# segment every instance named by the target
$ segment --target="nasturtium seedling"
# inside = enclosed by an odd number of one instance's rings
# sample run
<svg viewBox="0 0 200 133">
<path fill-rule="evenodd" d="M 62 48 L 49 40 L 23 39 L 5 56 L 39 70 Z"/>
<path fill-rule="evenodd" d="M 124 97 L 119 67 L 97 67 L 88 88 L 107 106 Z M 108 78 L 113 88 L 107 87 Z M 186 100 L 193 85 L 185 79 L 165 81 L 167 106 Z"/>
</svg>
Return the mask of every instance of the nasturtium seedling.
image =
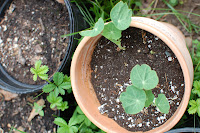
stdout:
<svg viewBox="0 0 200 133">
<path fill-rule="evenodd" d="M 128 28 L 131 22 L 132 12 L 132 10 L 128 8 L 128 7 L 127 3 L 122 3 L 124 2 L 120 1 L 113 7 L 110 13 L 111 21 L 113 21 L 109 23 L 104 26 L 104 23 L 102 18 L 98 18 L 100 19 L 95 23 L 95 25 L 92 30 L 81 31 L 80 34 L 80 35 L 84 36 L 88 36 L 92 37 L 96 36 L 101 33 L 104 37 L 108 39 L 117 45 L 120 49 L 125 50 L 125 47 L 122 47 L 121 44 L 121 39 L 120 39 L 122 35 L 121 36 L 122 31 Z"/>
<path fill-rule="evenodd" d="M 128 7 L 127 3 L 124 3 L 121 1 L 117 3 L 112 9 L 110 13 L 110 15 L 111 19 L 116 27 L 120 30 L 124 30 L 128 28 L 131 22 L 132 10 L 128 8 Z"/>
<path fill-rule="evenodd" d="M 81 31 L 80 34 L 82 36 L 88 36 L 92 37 L 96 36 L 102 32 L 104 28 L 104 22 L 102 18 L 99 18 L 97 22 L 95 24 L 92 30 Z"/>
<path fill-rule="evenodd" d="M 131 71 L 130 78 L 132 82 L 133 85 L 140 89 L 144 89 L 148 90 L 152 89 L 156 87 L 159 81 L 158 77 L 156 73 L 156 71 L 152 70 L 151 70 L 150 66 L 146 65 L 148 64 L 143 64 L 140 66 L 141 65 L 136 65 Z"/>
<path fill-rule="evenodd" d="M 147 90 L 145 91 L 146 95 L 146 98 L 145 107 L 148 107 L 152 104 L 155 97 L 151 90 Z"/>
<path fill-rule="evenodd" d="M 109 22 L 111 23 L 106 24 L 103 31 L 102 35 L 106 37 L 108 39 L 112 39 L 117 40 L 121 38 L 121 33 L 122 31 L 116 28 L 114 24 L 112 23 L 114 22 Z"/>
<path fill-rule="evenodd" d="M 155 98 L 154 94 L 153 94 L 151 89 L 154 89 L 157 85 L 159 81 L 158 77 L 155 71 L 153 70 L 151 70 L 150 66 L 149 66 L 145 64 L 140 65 L 142 66 L 138 65 L 134 66 L 131 71 L 130 77 L 132 84 L 133 85 L 128 86 L 125 92 L 122 92 L 120 96 L 120 101 L 122 102 L 122 106 L 127 114 L 136 114 L 140 112 L 144 107 L 148 107 L 151 105 L 156 105 L 160 111 L 160 112 L 165 113 L 169 113 L 170 106 L 168 101 L 164 94 L 158 94 L 158 99 L 157 97 L 154 104 L 153 102 Z"/>
<path fill-rule="evenodd" d="M 136 114 L 140 112 L 144 107 L 146 99 L 146 95 L 144 91 L 144 90 L 139 89 L 132 85 L 127 87 L 126 92 L 123 92 L 120 96 L 120 100 L 122 103 L 122 105 L 124 109 L 127 114 Z"/>
<path fill-rule="evenodd" d="M 157 106 L 160 111 L 161 112 L 167 114 L 169 113 L 169 109 L 170 109 L 169 103 L 165 95 L 163 94 L 158 94 L 158 96 L 155 101 L 156 106 Z"/>
</svg>

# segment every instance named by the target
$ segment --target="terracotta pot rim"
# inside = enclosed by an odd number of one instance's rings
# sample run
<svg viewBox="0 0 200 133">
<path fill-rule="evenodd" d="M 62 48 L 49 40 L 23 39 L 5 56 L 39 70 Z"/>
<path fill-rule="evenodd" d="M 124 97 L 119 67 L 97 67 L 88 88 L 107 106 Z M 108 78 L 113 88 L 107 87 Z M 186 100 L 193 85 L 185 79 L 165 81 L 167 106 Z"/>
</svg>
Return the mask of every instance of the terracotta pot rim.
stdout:
<svg viewBox="0 0 200 133">
<path fill-rule="evenodd" d="M 142 17 L 134 17 L 132 20 L 130 27 L 134 27 L 142 29 L 147 31 L 157 36 L 163 41 L 164 41 L 167 46 L 173 51 L 177 58 L 181 66 L 184 77 L 185 85 L 185 89 L 183 98 L 181 102 L 181 103 L 176 111 L 172 116 L 171 118 L 167 120 L 164 124 L 159 127 L 158 127 L 146 132 L 164 132 L 172 128 L 180 119 L 184 113 L 187 107 L 189 101 L 191 89 L 192 81 L 189 75 L 190 75 L 190 72 L 187 66 L 187 64 L 182 54 L 178 48 L 170 37 L 166 36 L 163 32 L 156 29 L 154 27 L 144 23 L 136 21 Z M 74 95 L 80 107 L 87 117 L 96 125 L 105 131 L 110 132 L 110 130 L 94 119 L 92 115 L 88 113 L 87 109 L 82 103 L 81 99 L 79 99 L 79 95 L 78 90 L 73 86 L 76 86 L 76 82 L 77 82 L 74 75 L 74 72 L 76 72 L 75 67 L 77 62 L 76 61 L 78 57 L 81 50 L 85 47 L 83 42 L 87 42 L 92 38 L 96 38 L 94 37 L 84 37 L 82 41 L 81 41 L 74 54 L 71 67 L 71 79 L 73 90 Z M 166 27 L 165 25 L 157 21 L 153 20 L 150 21 L 156 21 L 154 22 L 159 23 L 163 26 Z M 101 37 L 101 35 L 100 34 L 97 38 Z M 147 18 L 141 18 L 144 19 L 149 19 Z M 131 132 L 127 130 L 127 132 Z M 172 121 L 172 123 L 169 122 Z M 136 20 L 133 19 L 135 18 Z"/>
</svg>

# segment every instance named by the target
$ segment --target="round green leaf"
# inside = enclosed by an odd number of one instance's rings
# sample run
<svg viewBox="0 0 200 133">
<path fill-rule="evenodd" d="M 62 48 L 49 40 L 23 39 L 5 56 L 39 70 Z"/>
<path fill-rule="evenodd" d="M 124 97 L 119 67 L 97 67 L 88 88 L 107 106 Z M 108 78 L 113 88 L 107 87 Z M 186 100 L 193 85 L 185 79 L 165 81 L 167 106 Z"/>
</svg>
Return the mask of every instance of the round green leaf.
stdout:
<svg viewBox="0 0 200 133">
<path fill-rule="evenodd" d="M 112 39 L 117 40 L 121 38 L 121 30 L 117 29 L 113 23 L 111 22 L 107 24 L 106 24 L 103 31 L 102 35 L 108 39 Z"/>
<path fill-rule="evenodd" d="M 155 97 L 151 90 L 147 90 L 145 91 L 146 95 L 146 98 L 145 107 L 149 107 L 152 103 Z"/>
<path fill-rule="evenodd" d="M 120 98 L 121 103 L 122 101 L 122 105 L 124 109 L 127 114 L 136 114 L 140 112 L 144 107 L 146 99 L 146 95 L 144 91 L 144 90 L 139 89 L 133 86 L 128 86 L 126 90 L 126 92 L 121 93 Z"/>
<path fill-rule="evenodd" d="M 97 22 L 96 21 L 95 25 L 92 30 L 81 31 L 80 34 L 82 36 L 88 36 L 92 37 L 96 36 L 102 32 L 104 28 L 104 22 L 102 18 L 99 18 Z"/>
<path fill-rule="evenodd" d="M 156 87 L 159 81 L 158 76 L 157 77 L 156 71 L 152 70 L 151 70 L 150 66 L 146 65 L 147 64 L 143 64 L 140 66 L 141 65 L 136 65 L 131 71 L 130 78 L 132 82 L 133 85 L 140 89 L 144 89 L 148 90 L 152 89 Z"/>
<path fill-rule="evenodd" d="M 116 27 L 120 30 L 124 30 L 128 28 L 131 22 L 132 12 L 130 8 L 129 10 L 127 3 L 124 3 L 121 1 L 117 3 L 112 9 L 110 13 L 110 15 L 111 19 Z"/>
<path fill-rule="evenodd" d="M 157 106 L 160 111 L 161 112 L 167 114 L 169 113 L 170 106 L 168 101 L 165 95 L 163 94 L 158 94 L 158 96 L 155 101 L 156 106 Z"/>
</svg>

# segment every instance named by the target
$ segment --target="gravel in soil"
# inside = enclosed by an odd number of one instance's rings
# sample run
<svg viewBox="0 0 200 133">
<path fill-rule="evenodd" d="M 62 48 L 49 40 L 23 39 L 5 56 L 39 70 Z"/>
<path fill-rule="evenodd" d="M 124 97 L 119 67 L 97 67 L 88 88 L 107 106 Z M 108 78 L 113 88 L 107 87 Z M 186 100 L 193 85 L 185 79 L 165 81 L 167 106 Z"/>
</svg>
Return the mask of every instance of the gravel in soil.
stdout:
<svg viewBox="0 0 200 133">
<path fill-rule="evenodd" d="M 42 60 L 43 64 L 47 65 L 50 69 L 48 74 L 51 75 L 57 70 L 63 59 L 65 55 L 66 50 L 68 43 L 68 39 L 64 38 L 60 36 L 68 33 L 69 23 L 68 14 L 66 6 L 59 3 L 53 0 L 14 0 L 10 7 L 7 11 L 4 19 L 0 25 L 0 60 L 1 64 L 9 74 L 19 81 L 24 83 L 31 84 L 39 84 L 44 83 L 40 80 L 36 82 L 32 81 L 32 75 L 29 69 L 34 66 L 36 60 Z"/>
<path fill-rule="evenodd" d="M 38 93 L 30 95 L 29 94 L 25 95 L 21 95 L 18 97 L 10 101 L 4 101 L 0 103 L 0 128 L 4 130 L 4 133 L 8 133 L 10 131 L 11 127 L 15 127 L 14 128 L 23 130 L 24 132 L 31 133 L 51 133 L 55 132 L 56 128 L 57 127 L 53 124 L 54 118 L 53 114 L 54 115 L 57 115 L 57 112 L 50 109 L 50 104 L 45 100 L 46 98 L 46 94 L 44 94 L 38 98 L 35 99 L 35 101 L 39 100 L 40 99 L 44 99 L 46 107 L 44 107 L 44 117 L 42 117 L 38 115 L 33 118 L 32 121 L 28 122 L 28 118 L 31 112 L 32 108 L 29 104 L 33 104 L 34 100 L 33 99 L 37 94 Z"/>
<path fill-rule="evenodd" d="M 174 113 L 178 107 L 182 99 L 184 92 L 184 79 L 182 71 L 179 63 L 175 55 L 165 43 L 157 37 L 148 32 L 135 28 L 130 28 L 122 32 L 122 45 L 126 47 L 126 50 L 117 51 L 116 45 L 111 42 L 103 37 L 100 39 L 95 48 L 92 57 L 91 65 L 92 73 L 91 81 L 98 99 L 101 105 L 99 108 L 101 113 L 106 113 L 108 117 L 114 120 L 121 126 L 125 128 L 130 131 L 147 131 L 159 126 L 166 122 Z M 159 83 L 157 87 L 152 90 L 156 98 L 160 93 L 165 94 L 170 104 L 170 109 L 168 114 L 161 113 L 158 109 L 151 105 L 150 107 L 146 107 L 139 113 L 134 115 L 126 114 L 123 108 L 119 99 L 120 94 L 125 91 L 127 86 L 131 85 L 130 76 L 130 70 L 137 64 L 145 64 L 149 65 L 152 69 L 156 71 L 159 78 Z"/>
</svg>

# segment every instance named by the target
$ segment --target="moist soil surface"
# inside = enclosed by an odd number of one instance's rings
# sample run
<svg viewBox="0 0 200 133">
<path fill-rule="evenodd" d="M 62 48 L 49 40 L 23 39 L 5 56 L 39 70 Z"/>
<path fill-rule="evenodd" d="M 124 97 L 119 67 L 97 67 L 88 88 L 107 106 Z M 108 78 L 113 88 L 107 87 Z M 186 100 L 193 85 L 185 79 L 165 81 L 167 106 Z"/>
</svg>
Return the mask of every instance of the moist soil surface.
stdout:
<svg viewBox="0 0 200 133">
<path fill-rule="evenodd" d="M 18 129 L 27 133 L 52 133 L 56 131 L 56 124 L 55 126 L 53 122 L 54 120 L 54 115 L 58 116 L 58 113 L 50 109 L 50 105 L 48 101 L 45 100 L 46 98 L 46 94 L 44 94 L 41 96 L 35 99 L 32 99 L 39 93 L 37 93 L 33 94 L 21 95 L 14 99 L 10 101 L 6 101 L 0 102 L 0 129 L 4 131 L 4 133 L 10 133 L 11 129 L 11 127 L 15 127 L 13 128 Z M 43 108 L 44 112 L 44 117 L 42 117 L 38 115 L 33 118 L 29 123 L 28 118 L 31 112 L 32 108 L 31 103 L 33 106 L 33 102 L 37 102 L 39 99 L 44 99 L 45 101 L 45 105 L 47 106 Z"/>
<path fill-rule="evenodd" d="M 35 83 L 32 79 L 32 75 L 29 69 L 34 66 L 34 65 L 37 60 L 42 60 L 43 64 L 48 66 L 49 70 L 48 74 L 51 76 L 58 68 L 65 55 L 66 50 L 68 42 L 68 39 L 61 38 L 61 35 L 67 34 L 69 25 L 68 14 L 66 6 L 59 3 L 53 0 L 14 0 L 10 7 L 6 12 L 5 19 L 1 22 L 0 27 L 0 60 L 1 64 L 9 74 L 19 81 L 24 83 L 31 84 L 39 84 L 43 83 L 40 79 Z"/>
<path fill-rule="evenodd" d="M 121 126 L 130 131 L 147 131 L 159 126 L 166 122 L 174 113 L 178 107 L 182 99 L 184 92 L 184 79 L 182 71 L 179 63 L 175 55 L 165 43 L 157 37 L 148 32 L 135 28 L 130 28 L 122 32 L 122 46 L 126 46 L 126 50 L 117 51 L 117 46 L 110 41 L 103 37 L 100 39 L 95 48 L 92 57 L 91 65 L 92 73 L 91 81 L 98 99 L 101 105 L 100 110 L 101 114 L 106 113 L 108 117 L 114 120 Z M 131 85 L 130 76 L 130 70 L 137 64 L 145 64 L 149 65 L 152 69 L 156 71 L 159 78 L 159 84 L 152 91 L 156 98 L 160 93 L 165 94 L 170 104 L 170 109 L 168 114 L 163 114 L 154 106 L 145 107 L 140 113 L 134 115 L 126 114 L 123 108 L 119 99 L 120 94 L 125 91 L 127 86 Z"/>
</svg>

